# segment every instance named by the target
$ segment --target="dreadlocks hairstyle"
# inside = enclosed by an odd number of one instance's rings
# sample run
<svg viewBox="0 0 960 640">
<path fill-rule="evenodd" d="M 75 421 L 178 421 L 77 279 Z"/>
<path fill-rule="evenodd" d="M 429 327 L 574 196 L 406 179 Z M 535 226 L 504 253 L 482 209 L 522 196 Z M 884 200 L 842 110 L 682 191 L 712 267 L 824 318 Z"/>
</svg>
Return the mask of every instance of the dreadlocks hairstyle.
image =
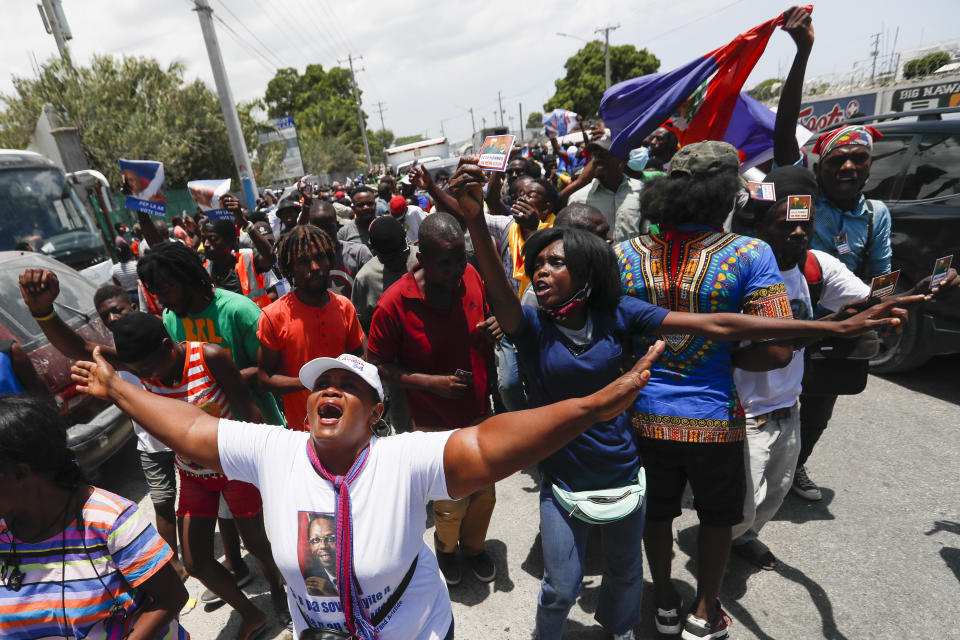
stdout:
<svg viewBox="0 0 960 640">
<path fill-rule="evenodd" d="M 327 257 L 331 264 L 335 262 L 336 256 L 336 250 L 333 242 L 326 232 L 312 225 L 298 225 L 282 236 L 278 248 L 278 265 L 282 275 L 295 286 L 293 267 L 299 257 L 314 249 Z"/>
<path fill-rule="evenodd" d="M 212 299 L 214 282 L 204 267 L 199 254 L 180 242 L 165 242 L 151 249 L 146 255 L 139 260 L 137 267 L 138 276 L 147 288 L 153 290 L 159 284 L 172 282 L 193 293 L 202 299 Z"/>
</svg>

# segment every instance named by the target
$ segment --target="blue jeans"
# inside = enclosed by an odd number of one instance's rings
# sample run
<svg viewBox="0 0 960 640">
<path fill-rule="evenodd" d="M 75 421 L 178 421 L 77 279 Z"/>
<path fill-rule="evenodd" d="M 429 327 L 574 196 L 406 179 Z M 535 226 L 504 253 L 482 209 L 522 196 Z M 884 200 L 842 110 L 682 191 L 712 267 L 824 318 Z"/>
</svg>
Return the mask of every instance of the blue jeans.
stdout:
<svg viewBox="0 0 960 640">
<path fill-rule="evenodd" d="M 523 386 L 515 347 L 505 334 L 495 347 L 495 352 L 497 365 L 498 389 L 505 408 L 509 411 L 519 411 L 527 408 L 527 404 Z"/>
<path fill-rule="evenodd" d="M 549 486 L 545 484 L 540 495 L 541 533 L 544 562 L 544 572 L 536 616 L 537 638 L 541 640 L 557 640 L 561 638 L 569 611 L 582 590 L 583 568 L 588 532 L 591 525 L 570 516 L 558 505 Z M 646 507 L 646 500 L 640 509 L 623 519 L 600 526 L 604 558 L 602 579 L 595 619 L 609 633 L 623 633 L 639 624 L 643 579 L 641 546 Z"/>
</svg>

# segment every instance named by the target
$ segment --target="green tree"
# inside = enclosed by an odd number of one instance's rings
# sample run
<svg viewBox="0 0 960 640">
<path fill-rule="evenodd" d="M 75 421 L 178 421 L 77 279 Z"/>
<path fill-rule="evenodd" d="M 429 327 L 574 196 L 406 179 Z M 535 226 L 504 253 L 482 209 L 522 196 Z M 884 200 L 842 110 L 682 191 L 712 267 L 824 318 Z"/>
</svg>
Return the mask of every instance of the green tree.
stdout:
<svg viewBox="0 0 960 640">
<path fill-rule="evenodd" d="M 350 71 L 339 66 L 326 70 L 319 64 L 307 65 L 303 74 L 292 68 L 280 69 L 268 83 L 264 99 L 269 118 L 293 116 L 296 124 L 304 168 L 309 173 L 351 173 L 365 166 L 362 139 L 352 90 Z M 377 138 L 367 133 L 372 158 L 382 157 Z"/>
<path fill-rule="evenodd" d="M 422 135 L 418 134 L 403 136 L 397 137 L 394 143 L 394 146 L 399 146 L 412 143 L 421 141 L 426 140 Z"/>
<path fill-rule="evenodd" d="M 379 129 L 375 131 L 368 132 L 368 136 L 370 151 L 374 164 L 382 161 L 383 155 L 383 151 L 387 148 L 393 146 L 395 138 L 394 133 L 388 129 Z"/>
<path fill-rule="evenodd" d="M 118 158 L 152 159 L 164 162 L 166 186 L 180 189 L 191 179 L 237 177 L 217 95 L 199 80 L 185 83 L 183 63 L 173 63 L 164 69 L 155 59 L 96 55 L 87 67 L 68 68 L 57 59 L 51 59 L 41 66 L 36 77 L 13 77 L 14 94 L 0 95 L 0 146 L 11 148 L 25 148 L 29 143 L 44 103 L 51 103 L 63 123 L 77 128 L 82 146 L 91 167 L 105 173 L 114 185 L 120 181 Z M 255 142 L 255 132 L 248 110 L 240 109 L 248 144 Z"/>
<path fill-rule="evenodd" d="M 915 59 L 906 62 L 903 68 L 904 78 L 908 79 L 923 76 L 932 73 L 941 67 L 951 62 L 951 57 L 949 53 L 945 51 L 937 51 Z"/>
<path fill-rule="evenodd" d="M 594 117 L 598 112 L 605 86 L 605 65 L 604 46 L 602 42 L 596 40 L 587 44 L 565 62 L 566 76 L 555 81 L 556 91 L 553 97 L 543 106 L 548 111 L 557 108 L 569 109 L 585 117 Z M 656 72 L 659 68 L 661 62 L 645 49 L 638 50 L 631 44 L 610 47 L 611 71 L 611 82 L 615 83 Z"/>
<path fill-rule="evenodd" d="M 783 81 L 775 78 L 770 78 L 759 83 L 754 87 L 746 92 L 749 95 L 760 102 L 771 100 L 779 96 L 783 85 Z"/>
<path fill-rule="evenodd" d="M 528 119 L 526 123 L 526 129 L 531 131 L 535 131 L 541 129 L 543 125 L 542 118 L 543 120 L 543 114 L 540 112 L 532 112 L 528 114 Z"/>
</svg>

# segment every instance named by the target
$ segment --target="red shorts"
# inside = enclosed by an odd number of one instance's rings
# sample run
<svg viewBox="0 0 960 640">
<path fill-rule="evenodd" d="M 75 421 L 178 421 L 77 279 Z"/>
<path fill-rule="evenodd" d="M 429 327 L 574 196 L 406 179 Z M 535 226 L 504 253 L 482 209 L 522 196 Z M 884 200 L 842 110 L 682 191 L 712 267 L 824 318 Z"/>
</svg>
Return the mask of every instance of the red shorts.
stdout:
<svg viewBox="0 0 960 640">
<path fill-rule="evenodd" d="M 255 516 L 262 512 L 262 503 L 260 493 L 254 485 L 244 482 L 228 480 L 223 474 L 200 476 L 184 472 L 182 469 L 178 469 L 180 481 L 179 497 L 176 515 L 180 517 L 188 516 L 217 518 L 220 494 L 222 494 L 234 518 L 245 518 Z"/>
</svg>

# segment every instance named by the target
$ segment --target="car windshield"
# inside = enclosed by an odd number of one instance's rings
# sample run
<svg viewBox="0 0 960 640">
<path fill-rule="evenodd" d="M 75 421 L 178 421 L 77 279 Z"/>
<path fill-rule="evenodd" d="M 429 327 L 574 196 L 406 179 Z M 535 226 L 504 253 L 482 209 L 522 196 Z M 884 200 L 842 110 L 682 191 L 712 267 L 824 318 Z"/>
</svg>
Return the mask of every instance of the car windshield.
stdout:
<svg viewBox="0 0 960 640">
<path fill-rule="evenodd" d="M 19 275 L 28 268 L 42 268 L 55 270 L 60 281 L 60 294 L 55 303 L 55 308 L 61 318 L 74 328 L 96 321 L 98 317 L 93 306 L 94 285 L 74 272 L 44 259 L 25 256 L 9 262 L 4 262 L 4 268 L 0 270 L 0 298 L 6 302 L 0 309 L 0 321 L 16 334 L 25 346 L 29 346 L 33 340 L 42 338 L 42 332 L 22 300 L 19 288 Z"/>
<path fill-rule="evenodd" d="M 9 250 L 29 248 L 61 259 L 78 251 L 102 251 L 102 241 L 94 224 L 84 207 L 83 203 L 67 182 L 62 172 L 51 168 L 34 168 L 30 169 L 12 169 L 0 171 L 0 250 Z"/>
</svg>

